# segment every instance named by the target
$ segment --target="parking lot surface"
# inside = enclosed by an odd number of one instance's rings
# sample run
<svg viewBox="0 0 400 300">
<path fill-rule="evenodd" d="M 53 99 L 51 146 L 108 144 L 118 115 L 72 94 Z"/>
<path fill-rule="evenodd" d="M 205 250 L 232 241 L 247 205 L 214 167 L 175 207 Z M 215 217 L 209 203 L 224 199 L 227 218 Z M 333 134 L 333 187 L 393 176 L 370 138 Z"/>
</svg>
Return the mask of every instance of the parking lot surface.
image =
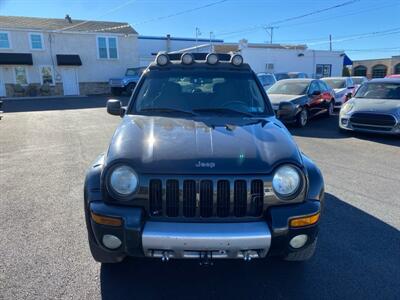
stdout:
<svg viewBox="0 0 400 300">
<path fill-rule="evenodd" d="M 106 98 L 90 97 L 80 99 L 30 100 L 6 101 L 4 105 L 5 114 L 0 123 L 0 299 L 127 299 L 312 299 L 399 299 L 400 291 L 400 142 L 398 138 L 355 134 L 345 135 L 337 131 L 337 117 L 321 118 L 310 123 L 305 129 L 289 128 L 303 152 L 310 156 L 321 168 L 326 181 L 326 203 L 320 231 L 319 243 L 315 257 L 302 265 L 271 259 L 264 261 L 215 261 L 214 266 L 200 266 L 196 261 L 171 261 L 166 264 L 158 260 L 130 259 L 119 265 L 100 265 L 93 260 L 88 249 L 83 210 L 83 182 L 86 169 L 98 154 L 105 150 L 112 134 L 120 119 L 107 114 L 104 107 Z"/>
</svg>

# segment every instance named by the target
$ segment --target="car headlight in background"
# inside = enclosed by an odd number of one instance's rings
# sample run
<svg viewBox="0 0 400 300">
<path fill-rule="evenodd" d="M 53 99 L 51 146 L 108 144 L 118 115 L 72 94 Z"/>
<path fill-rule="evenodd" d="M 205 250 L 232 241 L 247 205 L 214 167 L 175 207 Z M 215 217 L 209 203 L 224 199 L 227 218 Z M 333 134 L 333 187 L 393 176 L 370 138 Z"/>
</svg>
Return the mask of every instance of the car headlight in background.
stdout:
<svg viewBox="0 0 400 300">
<path fill-rule="evenodd" d="M 346 102 L 342 107 L 340 111 L 340 114 L 346 114 L 350 112 L 354 107 L 354 104 L 351 102 Z"/>
<path fill-rule="evenodd" d="M 118 196 L 122 197 L 126 197 L 132 195 L 136 190 L 138 186 L 138 181 L 139 183 L 138 177 L 134 170 L 131 167 L 124 165 L 116 167 L 112 171 L 108 178 L 108 184 L 110 189 Z"/>
<path fill-rule="evenodd" d="M 283 165 L 276 170 L 272 181 L 272 186 L 275 193 L 281 198 L 288 198 L 293 196 L 299 191 L 302 181 L 301 175 L 300 175 L 298 170 L 294 167 L 289 165 Z"/>
</svg>

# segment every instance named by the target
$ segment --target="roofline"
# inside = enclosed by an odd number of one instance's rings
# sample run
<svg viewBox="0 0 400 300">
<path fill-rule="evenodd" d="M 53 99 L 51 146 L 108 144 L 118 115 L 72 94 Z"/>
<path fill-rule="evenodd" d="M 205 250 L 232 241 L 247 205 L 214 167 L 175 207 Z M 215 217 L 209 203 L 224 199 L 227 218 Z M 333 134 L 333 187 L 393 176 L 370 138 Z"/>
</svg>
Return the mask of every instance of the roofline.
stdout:
<svg viewBox="0 0 400 300">
<path fill-rule="evenodd" d="M 0 30 L 3 31 L 18 31 L 27 32 L 25 31 L 32 32 L 45 32 L 49 33 L 70 34 L 80 34 L 101 35 L 106 35 L 127 36 L 137 36 L 140 34 L 136 33 L 127 33 L 129 34 L 123 33 L 106 32 L 102 31 L 103 32 L 97 31 L 76 31 L 62 30 L 56 29 L 52 30 L 32 28 L 17 28 L 1 27 L 0 25 Z"/>
<path fill-rule="evenodd" d="M 353 60 L 353 64 L 356 63 L 366 61 L 382 60 L 392 60 L 393 56 L 388 58 L 383 58 L 369 59 L 357 60 Z"/>
<path fill-rule="evenodd" d="M 170 40 L 181 41 L 188 41 L 207 42 L 216 42 L 223 43 L 224 41 L 220 39 L 202 39 L 190 38 L 172 37 L 172 35 L 169 39 Z M 165 36 L 166 37 L 156 36 L 144 36 L 140 35 L 139 34 L 138 39 L 157 40 L 167 40 L 168 38 Z"/>
</svg>

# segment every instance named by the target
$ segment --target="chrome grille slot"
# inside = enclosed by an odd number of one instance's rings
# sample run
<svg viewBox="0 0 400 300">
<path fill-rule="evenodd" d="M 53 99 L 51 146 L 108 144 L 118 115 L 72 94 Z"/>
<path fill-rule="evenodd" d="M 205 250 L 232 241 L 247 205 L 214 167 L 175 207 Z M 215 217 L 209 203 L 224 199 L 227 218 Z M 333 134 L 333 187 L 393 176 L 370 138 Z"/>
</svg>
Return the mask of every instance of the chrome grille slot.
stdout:
<svg viewBox="0 0 400 300">
<path fill-rule="evenodd" d="M 261 215 L 263 211 L 264 195 L 264 184 L 262 180 L 253 180 L 251 183 L 251 215 L 255 216 L 259 216 Z"/>
<path fill-rule="evenodd" d="M 229 216 L 230 206 L 230 184 L 228 180 L 219 180 L 217 184 L 217 216 L 220 217 L 225 217 Z"/>
<path fill-rule="evenodd" d="M 211 217 L 212 215 L 213 203 L 213 182 L 210 180 L 202 180 L 200 183 L 200 191 L 199 189 L 200 195 L 200 216 L 203 217 Z"/>
<path fill-rule="evenodd" d="M 382 114 L 370 113 L 355 113 L 351 116 L 350 121 L 351 123 L 355 123 L 356 125 L 373 126 L 393 127 L 396 123 L 396 119 L 391 115 Z"/>
<path fill-rule="evenodd" d="M 149 193 L 150 215 L 155 216 L 162 215 L 162 184 L 161 180 L 156 179 L 150 181 L 149 192 Z"/>
<path fill-rule="evenodd" d="M 183 185 L 183 213 L 184 217 L 194 217 L 196 212 L 196 182 L 193 180 L 184 180 Z"/>
<path fill-rule="evenodd" d="M 246 215 L 247 205 L 247 184 L 245 180 L 236 180 L 234 186 L 234 213 L 236 217 L 242 217 Z"/>
<path fill-rule="evenodd" d="M 166 212 L 168 217 L 177 217 L 179 212 L 179 181 L 177 180 L 167 180 L 166 183 Z"/>
</svg>

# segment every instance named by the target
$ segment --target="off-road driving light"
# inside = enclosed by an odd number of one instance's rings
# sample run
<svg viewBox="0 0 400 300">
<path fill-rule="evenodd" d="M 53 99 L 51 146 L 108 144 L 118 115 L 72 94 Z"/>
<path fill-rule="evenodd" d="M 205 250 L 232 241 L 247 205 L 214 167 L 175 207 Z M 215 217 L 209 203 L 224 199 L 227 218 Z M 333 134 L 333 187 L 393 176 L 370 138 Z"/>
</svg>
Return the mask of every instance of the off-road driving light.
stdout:
<svg viewBox="0 0 400 300">
<path fill-rule="evenodd" d="M 310 215 L 312 216 L 303 217 L 292 219 L 290 221 L 290 227 L 294 228 L 298 227 L 302 227 L 312 225 L 318 222 L 318 221 L 320 217 L 320 213 L 316 213 L 318 214 Z"/>
<path fill-rule="evenodd" d="M 236 54 L 232 56 L 230 61 L 231 63 L 232 64 L 236 66 L 240 66 L 243 62 L 243 57 L 241 55 L 237 54 Z"/>
<path fill-rule="evenodd" d="M 288 165 L 283 165 L 276 170 L 272 181 L 272 186 L 274 191 L 278 197 L 283 198 L 287 198 L 293 196 L 298 192 L 301 182 L 301 178 L 299 172 L 295 167 Z"/>
<path fill-rule="evenodd" d="M 291 247 L 297 249 L 303 247 L 306 243 L 308 239 L 308 236 L 304 234 L 300 234 L 302 235 L 298 235 L 292 238 L 289 243 Z"/>
<path fill-rule="evenodd" d="M 103 236 L 102 241 L 104 246 L 108 248 L 113 250 L 118 248 L 120 247 L 122 243 L 120 239 L 117 237 L 113 235 L 111 235 L 107 234 Z"/>
<path fill-rule="evenodd" d="M 165 53 L 161 53 L 157 55 L 156 60 L 157 64 L 161 66 L 167 65 L 169 61 L 169 59 L 168 55 L 164 54 Z"/>
<path fill-rule="evenodd" d="M 184 53 L 181 57 L 181 63 L 187 65 L 189 65 L 193 63 L 194 62 L 194 58 L 192 54 L 188 53 Z"/>
<path fill-rule="evenodd" d="M 109 178 L 109 185 L 113 192 L 122 197 L 131 195 L 135 192 L 138 185 L 138 177 L 132 168 L 128 166 L 124 165 L 114 168 Z"/>
<path fill-rule="evenodd" d="M 211 54 L 208 54 L 206 58 L 206 62 L 211 65 L 217 64 L 219 60 L 218 55 L 214 53 L 209 53 Z"/>
</svg>

